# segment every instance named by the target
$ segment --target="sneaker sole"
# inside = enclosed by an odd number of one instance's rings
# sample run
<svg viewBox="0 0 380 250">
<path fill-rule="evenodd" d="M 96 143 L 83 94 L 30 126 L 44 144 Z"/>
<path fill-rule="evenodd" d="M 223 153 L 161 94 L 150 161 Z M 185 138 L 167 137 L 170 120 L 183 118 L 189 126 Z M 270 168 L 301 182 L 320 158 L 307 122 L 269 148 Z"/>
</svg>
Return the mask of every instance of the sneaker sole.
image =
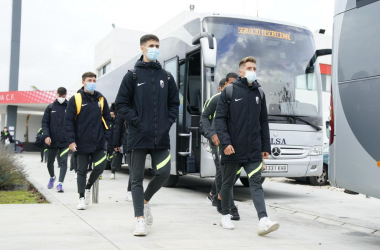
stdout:
<svg viewBox="0 0 380 250">
<path fill-rule="evenodd" d="M 278 224 L 279 223 L 275 224 L 268 229 L 269 230 L 259 229 L 258 234 L 259 236 L 263 236 L 275 231 L 279 229 L 280 225 Z"/>
<path fill-rule="evenodd" d="M 86 208 L 82 208 L 84 207 L 78 208 L 77 206 L 77 210 L 86 210 Z"/>
<path fill-rule="evenodd" d="M 234 227 L 228 228 L 229 227 L 224 227 L 222 224 L 222 222 L 220 222 L 220 225 L 223 229 L 234 230 Z"/>
<path fill-rule="evenodd" d="M 214 200 L 210 199 L 207 195 L 206 199 L 212 203 L 213 201 Z"/>
<path fill-rule="evenodd" d="M 134 232 L 133 235 L 136 236 L 146 236 L 147 234 L 147 232 Z"/>
</svg>

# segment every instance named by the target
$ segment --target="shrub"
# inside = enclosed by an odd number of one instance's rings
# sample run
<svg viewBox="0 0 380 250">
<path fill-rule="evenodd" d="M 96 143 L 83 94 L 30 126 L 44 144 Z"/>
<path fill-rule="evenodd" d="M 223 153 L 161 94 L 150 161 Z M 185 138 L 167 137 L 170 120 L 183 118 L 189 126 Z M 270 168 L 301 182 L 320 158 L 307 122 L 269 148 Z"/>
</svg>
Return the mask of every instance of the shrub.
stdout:
<svg viewBox="0 0 380 250">
<path fill-rule="evenodd" d="M 18 186 L 24 186 L 26 183 L 26 173 L 23 164 L 18 155 L 13 153 L 9 153 L 5 151 L 3 147 L 0 147 L 0 190 L 9 190 L 13 189 Z"/>
</svg>

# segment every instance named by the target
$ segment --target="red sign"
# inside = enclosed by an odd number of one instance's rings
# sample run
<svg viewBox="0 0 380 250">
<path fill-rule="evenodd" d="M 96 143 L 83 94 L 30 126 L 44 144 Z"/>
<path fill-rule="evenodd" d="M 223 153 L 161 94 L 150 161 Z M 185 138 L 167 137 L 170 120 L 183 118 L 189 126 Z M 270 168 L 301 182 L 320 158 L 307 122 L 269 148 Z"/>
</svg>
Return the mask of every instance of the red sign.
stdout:
<svg viewBox="0 0 380 250">
<path fill-rule="evenodd" d="M 36 104 L 48 104 L 54 102 L 57 97 L 56 95 L 56 91 L 10 91 L 8 92 L 0 92 L 0 104 L 23 104 L 27 103 Z M 68 99 L 75 93 L 71 92 L 68 92 L 66 98 L 67 99 Z"/>
</svg>

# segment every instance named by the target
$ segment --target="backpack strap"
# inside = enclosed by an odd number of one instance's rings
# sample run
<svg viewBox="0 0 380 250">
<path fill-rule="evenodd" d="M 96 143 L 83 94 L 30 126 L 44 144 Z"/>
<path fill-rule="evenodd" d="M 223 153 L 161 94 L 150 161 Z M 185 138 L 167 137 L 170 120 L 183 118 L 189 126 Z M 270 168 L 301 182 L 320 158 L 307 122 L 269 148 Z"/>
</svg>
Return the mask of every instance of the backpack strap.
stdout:
<svg viewBox="0 0 380 250">
<path fill-rule="evenodd" d="M 102 120 L 104 125 L 107 130 L 109 129 L 107 125 L 103 115 L 104 101 L 104 97 L 99 97 L 99 99 L 101 110 Z"/>
<path fill-rule="evenodd" d="M 230 104 L 232 99 L 233 91 L 233 84 L 230 84 L 225 87 L 226 91 L 226 98 L 228 103 Z"/>
<path fill-rule="evenodd" d="M 264 97 L 264 93 L 262 89 L 260 88 L 258 88 L 260 93 L 261 99 L 262 101 Z"/>
<path fill-rule="evenodd" d="M 127 70 L 133 74 L 133 81 L 135 84 L 137 77 L 136 69 L 135 68 Z"/>
<path fill-rule="evenodd" d="M 77 111 L 75 119 L 76 121 L 76 119 L 79 114 L 81 110 L 82 102 L 82 97 L 80 93 L 76 93 L 74 96 L 75 100 L 76 108 Z"/>
<path fill-rule="evenodd" d="M 169 71 L 165 70 L 167 77 L 168 81 L 170 81 L 171 77 L 171 73 Z"/>
</svg>

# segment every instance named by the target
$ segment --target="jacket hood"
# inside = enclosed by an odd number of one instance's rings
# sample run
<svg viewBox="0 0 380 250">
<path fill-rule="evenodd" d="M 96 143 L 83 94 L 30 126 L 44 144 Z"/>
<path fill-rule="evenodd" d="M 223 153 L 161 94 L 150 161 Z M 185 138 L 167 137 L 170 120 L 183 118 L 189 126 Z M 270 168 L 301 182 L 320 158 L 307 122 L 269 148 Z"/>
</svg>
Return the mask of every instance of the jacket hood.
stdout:
<svg viewBox="0 0 380 250">
<path fill-rule="evenodd" d="M 139 60 L 136 62 L 135 67 L 146 68 L 148 68 L 161 69 L 162 67 L 159 61 L 158 60 L 155 62 L 144 62 L 143 60 L 143 56 L 141 56 Z"/>
<path fill-rule="evenodd" d="M 94 93 L 94 95 L 91 95 L 91 94 L 84 91 L 84 87 L 83 87 L 76 92 L 79 93 L 80 93 L 95 97 L 96 98 L 103 97 L 103 95 L 99 92 L 95 90 Z"/>
<path fill-rule="evenodd" d="M 248 82 L 246 78 L 245 78 L 240 77 L 236 79 L 233 84 L 234 84 L 238 85 L 242 87 L 249 87 Z M 252 88 L 257 88 L 261 87 L 261 86 L 257 81 L 256 79 L 253 83 Z"/>
</svg>

